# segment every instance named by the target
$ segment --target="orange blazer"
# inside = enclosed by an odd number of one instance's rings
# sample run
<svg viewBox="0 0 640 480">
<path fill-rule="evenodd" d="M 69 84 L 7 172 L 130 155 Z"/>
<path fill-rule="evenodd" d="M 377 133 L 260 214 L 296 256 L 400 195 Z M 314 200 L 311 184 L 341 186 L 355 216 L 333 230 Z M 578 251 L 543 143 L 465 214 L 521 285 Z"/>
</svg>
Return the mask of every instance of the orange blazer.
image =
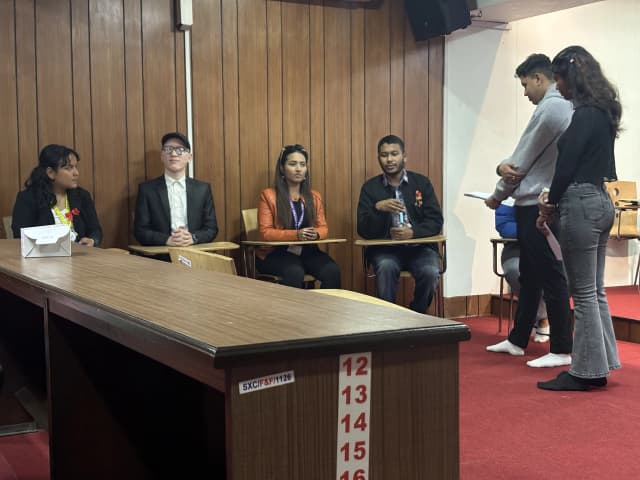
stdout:
<svg viewBox="0 0 640 480">
<path fill-rule="evenodd" d="M 293 229 L 286 229 L 280 223 L 277 217 L 276 206 L 276 193 L 274 188 L 269 188 L 262 191 L 258 208 L 258 217 L 260 240 L 267 241 L 297 241 L 297 230 Z M 328 227 L 325 216 L 322 199 L 319 192 L 312 190 L 312 193 L 316 210 L 316 221 L 314 225 L 319 235 L 319 239 L 324 239 L 328 237 Z M 270 248 L 260 248 L 256 253 L 259 258 L 264 259 L 269 252 L 273 249 Z"/>
</svg>

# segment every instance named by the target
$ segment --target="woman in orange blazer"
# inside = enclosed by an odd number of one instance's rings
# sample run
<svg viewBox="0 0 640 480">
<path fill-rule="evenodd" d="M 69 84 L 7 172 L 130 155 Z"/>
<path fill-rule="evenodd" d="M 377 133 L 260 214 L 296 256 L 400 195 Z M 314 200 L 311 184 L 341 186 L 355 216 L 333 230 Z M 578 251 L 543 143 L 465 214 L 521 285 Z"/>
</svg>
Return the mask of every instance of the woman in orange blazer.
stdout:
<svg viewBox="0 0 640 480">
<path fill-rule="evenodd" d="M 285 145 L 279 157 L 273 187 L 262 191 L 258 211 L 258 218 L 261 241 L 296 241 L 315 240 L 327 238 L 328 232 L 321 195 L 317 191 L 311 190 L 308 172 L 309 155 L 302 145 Z M 282 284 L 299 288 L 303 287 L 305 273 L 311 274 L 321 282 L 321 288 L 340 288 L 340 268 L 333 259 L 314 244 L 282 246 L 270 249 L 262 249 L 257 252 L 256 267 L 262 273 L 276 275 L 282 278 Z"/>
</svg>

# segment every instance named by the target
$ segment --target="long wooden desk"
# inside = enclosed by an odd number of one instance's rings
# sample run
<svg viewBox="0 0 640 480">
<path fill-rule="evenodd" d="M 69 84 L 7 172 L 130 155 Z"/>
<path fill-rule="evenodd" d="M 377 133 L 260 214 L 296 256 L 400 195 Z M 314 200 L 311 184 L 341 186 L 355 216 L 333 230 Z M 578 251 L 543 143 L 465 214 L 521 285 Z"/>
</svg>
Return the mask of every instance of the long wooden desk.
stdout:
<svg viewBox="0 0 640 480">
<path fill-rule="evenodd" d="M 371 352 L 369 479 L 458 479 L 458 342 L 470 338 L 468 327 L 458 322 L 332 296 L 312 295 L 304 291 L 240 277 L 183 269 L 149 259 L 89 248 L 74 247 L 72 257 L 28 259 L 20 258 L 18 241 L 2 240 L 0 244 L 0 291 L 19 300 L 3 321 L 17 321 L 24 304 L 37 305 L 44 317 L 50 422 L 51 479 L 178 478 L 206 478 L 299 480 L 336 478 L 340 354 Z M 286 371 L 295 371 L 295 382 L 240 395 L 240 382 Z"/>
</svg>

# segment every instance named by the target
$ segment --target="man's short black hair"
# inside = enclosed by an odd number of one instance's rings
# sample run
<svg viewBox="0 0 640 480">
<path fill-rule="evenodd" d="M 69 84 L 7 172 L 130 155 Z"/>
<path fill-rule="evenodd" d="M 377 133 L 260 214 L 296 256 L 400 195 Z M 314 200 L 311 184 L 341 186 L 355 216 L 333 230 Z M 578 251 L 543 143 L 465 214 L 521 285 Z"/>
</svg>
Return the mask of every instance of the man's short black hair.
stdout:
<svg viewBox="0 0 640 480">
<path fill-rule="evenodd" d="M 515 74 L 519 78 L 532 75 L 536 73 L 541 74 L 550 79 L 553 79 L 551 68 L 551 61 L 547 55 L 535 53 L 528 56 L 526 60 L 517 67 Z"/>
<path fill-rule="evenodd" d="M 402 153 L 404 153 L 404 147 L 405 149 L 404 141 L 399 137 L 395 135 L 387 135 L 379 140 L 377 150 L 378 148 L 378 152 L 380 152 L 380 148 L 383 144 L 387 144 L 390 145 L 395 144 L 399 145 Z"/>
</svg>

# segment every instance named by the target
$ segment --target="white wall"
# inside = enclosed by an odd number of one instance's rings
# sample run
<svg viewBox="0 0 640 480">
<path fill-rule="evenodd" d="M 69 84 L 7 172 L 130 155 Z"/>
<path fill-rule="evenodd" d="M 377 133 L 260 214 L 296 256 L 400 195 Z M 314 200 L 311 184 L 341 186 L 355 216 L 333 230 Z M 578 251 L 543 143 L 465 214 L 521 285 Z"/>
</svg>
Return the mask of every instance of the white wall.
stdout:
<svg viewBox="0 0 640 480">
<path fill-rule="evenodd" d="M 490 237 L 496 236 L 493 213 L 481 201 L 464 197 L 463 193 L 469 191 L 492 191 L 496 181 L 495 168 L 500 161 L 510 155 L 534 108 L 524 96 L 518 79 L 514 78 L 515 68 L 531 53 L 545 53 L 551 57 L 568 45 L 578 44 L 588 49 L 601 64 L 608 78 L 618 87 L 623 106 L 623 125 L 625 129 L 616 145 L 617 170 L 619 179 L 640 181 L 640 90 L 635 83 L 640 72 L 640 0 L 607 0 L 600 2 L 511 23 L 509 31 L 480 29 L 473 26 L 447 37 L 445 48 L 444 190 L 445 231 L 448 239 L 448 268 L 445 278 L 445 293 L 447 297 L 498 292 L 498 281 L 492 270 Z M 633 243 L 609 241 L 606 277 L 607 285 L 628 284 L 632 276 L 637 246 Z"/>
</svg>

